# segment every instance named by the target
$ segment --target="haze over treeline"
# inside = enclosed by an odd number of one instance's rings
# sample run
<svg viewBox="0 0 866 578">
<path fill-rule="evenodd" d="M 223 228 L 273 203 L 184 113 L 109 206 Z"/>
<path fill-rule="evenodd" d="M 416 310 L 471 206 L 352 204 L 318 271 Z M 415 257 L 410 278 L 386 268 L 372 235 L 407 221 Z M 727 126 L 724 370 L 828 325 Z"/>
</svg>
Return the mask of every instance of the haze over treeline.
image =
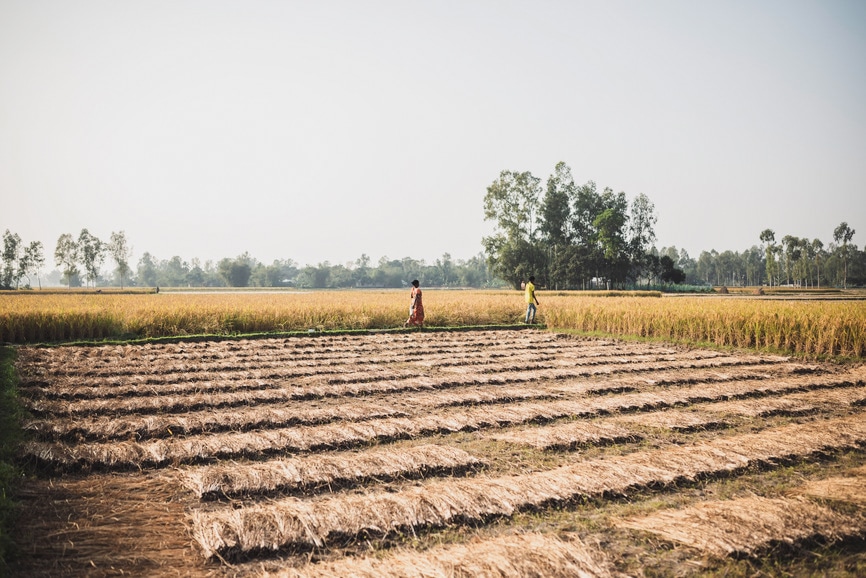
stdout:
<svg viewBox="0 0 866 578">
<path fill-rule="evenodd" d="M 346 288 L 357 287 L 405 287 L 416 277 L 425 286 L 454 287 L 517 287 L 532 274 L 541 287 L 552 289 L 580 289 L 657 287 L 666 290 L 715 285 L 790 285 L 806 287 L 866 285 L 866 254 L 853 242 L 856 230 L 843 220 L 825 239 L 800 237 L 791 233 L 768 228 L 755 232 L 755 244 L 744 250 L 706 250 L 695 256 L 675 246 L 657 247 L 655 227 L 660 218 L 650 197 L 641 193 L 630 198 L 625 192 L 599 188 L 592 180 L 578 186 L 568 165 L 560 161 L 545 182 L 528 171 L 503 171 L 489 186 L 483 200 L 485 220 L 493 222 L 493 233 L 481 240 L 486 251 L 463 260 L 446 253 L 431 262 L 409 256 L 394 259 L 384 256 L 375 262 L 365 252 L 349 263 L 299 264 L 289 256 L 265 264 L 247 252 L 213 261 L 173 256 L 164 259 L 145 251 L 134 260 L 132 246 L 124 231 L 114 231 L 106 241 L 85 230 L 60 234 L 52 250 L 38 241 L 27 240 L 7 229 L 4 234 L 0 287 L 7 289 L 48 286 L 247 287 Z"/>
</svg>

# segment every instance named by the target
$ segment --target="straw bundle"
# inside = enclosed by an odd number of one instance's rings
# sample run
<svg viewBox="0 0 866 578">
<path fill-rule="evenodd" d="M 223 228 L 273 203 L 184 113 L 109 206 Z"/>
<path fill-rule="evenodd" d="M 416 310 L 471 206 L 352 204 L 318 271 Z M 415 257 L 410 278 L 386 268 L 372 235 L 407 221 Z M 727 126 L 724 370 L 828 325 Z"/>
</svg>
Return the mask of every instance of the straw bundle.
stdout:
<svg viewBox="0 0 866 578">
<path fill-rule="evenodd" d="M 727 368 L 725 371 L 719 371 L 715 368 L 708 368 L 681 370 L 648 371 L 643 375 L 639 373 L 613 379 L 608 379 L 602 384 L 592 381 L 581 382 L 595 387 L 606 386 L 612 389 L 644 389 L 648 387 L 674 386 L 730 382 L 748 380 L 764 380 L 782 377 L 789 377 L 800 372 L 803 366 L 786 363 L 773 366 L 766 364 L 746 365 Z"/>
<path fill-rule="evenodd" d="M 684 509 L 662 511 L 647 517 L 626 519 L 618 523 L 621 527 L 651 532 L 669 540 L 679 542 L 720 557 L 737 554 L 753 555 L 777 543 L 792 544 L 814 538 L 833 540 L 860 534 L 866 528 L 852 519 L 802 499 L 774 499 L 758 497 L 751 497 L 734 500 L 704 502 Z"/>
<path fill-rule="evenodd" d="M 802 494 L 823 499 L 845 501 L 860 504 L 866 504 L 866 471 L 861 467 L 859 472 L 855 470 L 853 476 L 843 477 L 835 477 L 809 482 L 802 487 Z"/>
<path fill-rule="evenodd" d="M 268 578 L 461 578 L 487 577 L 508 578 L 605 578 L 614 576 L 602 552 L 589 548 L 574 533 L 559 537 L 547 534 L 530 533 L 504 536 L 474 541 L 468 544 L 438 547 L 422 553 L 412 551 L 400 552 L 383 559 L 368 558 L 346 559 L 338 562 L 318 564 L 262 575 Z"/>
<path fill-rule="evenodd" d="M 288 406 L 258 406 L 215 412 L 211 409 L 181 414 L 162 413 L 154 415 L 117 417 L 109 416 L 82 418 L 62 418 L 30 420 L 24 423 L 24 429 L 38 433 L 42 439 L 67 439 L 76 436 L 86 439 L 106 439 L 170 437 L 174 435 L 229 431 L 248 431 L 252 429 L 321 424 L 337 421 L 360 421 L 380 418 L 406 416 L 403 412 L 378 402 L 356 402 L 332 407 L 307 407 L 296 404 Z M 193 406 L 201 404 L 196 397 L 189 397 L 187 403 Z"/>
<path fill-rule="evenodd" d="M 231 463 L 193 468 L 183 472 L 183 484 L 200 498 L 213 499 L 222 496 L 237 496 L 313 489 L 324 487 L 331 489 L 372 479 L 382 480 L 404 477 L 422 477 L 443 472 L 457 474 L 482 465 L 481 461 L 469 454 L 456 448 L 431 444 L 406 448 L 326 455 L 244 464 Z"/>
<path fill-rule="evenodd" d="M 677 410 L 666 410 L 668 411 L 653 412 L 645 414 L 624 416 L 617 418 L 618 422 L 686 432 L 725 427 L 726 423 L 719 419 L 702 413 Z"/>
<path fill-rule="evenodd" d="M 401 529 L 444 525 L 461 521 L 476 521 L 498 516 L 510 516 L 519 510 L 541 507 L 582 497 L 624 493 L 633 488 L 670 484 L 677 481 L 730 473 L 756 463 L 796 456 L 804 457 L 820 451 L 866 443 L 866 423 L 860 415 L 806 424 L 799 424 L 697 444 L 630 454 L 614 459 L 597 459 L 525 475 L 438 481 L 406 488 L 396 493 L 372 492 L 362 496 L 341 495 L 308 501 L 288 499 L 242 508 L 193 513 L 193 535 L 206 557 L 285 548 L 322 546 L 338 537 L 353 537 L 363 533 L 386 534 Z"/>
<path fill-rule="evenodd" d="M 175 499 L 175 489 L 159 480 L 125 476 L 90 476 L 86 479 L 31 479 L 18 490 L 16 497 L 26 515 L 19 516 L 15 530 L 30 540 L 21 543 L 23 553 L 14 560 L 7 559 L 14 567 L 9 576 L 118 576 L 131 569 L 138 575 L 165 576 L 174 575 L 197 576 L 197 553 L 190 547 L 189 538 L 183 530 L 184 505 Z"/>
<path fill-rule="evenodd" d="M 492 434 L 490 438 L 509 443 L 531 446 L 540 449 L 565 449 L 569 450 L 593 444 L 597 445 L 637 441 L 641 436 L 635 432 L 613 423 L 607 423 L 603 421 L 592 421 L 588 422 L 571 422 L 554 426 L 525 429 L 514 432 Z"/>
<path fill-rule="evenodd" d="M 735 414 L 741 416 L 753 418 L 758 417 L 768 417 L 778 415 L 804 415 L 816 412 L 818 408 L 813 404 L 794 399 L 785 398 L 771 399 L 752 400 L 717 403 L 707 409 L 725 414 Z"/>
</svg>

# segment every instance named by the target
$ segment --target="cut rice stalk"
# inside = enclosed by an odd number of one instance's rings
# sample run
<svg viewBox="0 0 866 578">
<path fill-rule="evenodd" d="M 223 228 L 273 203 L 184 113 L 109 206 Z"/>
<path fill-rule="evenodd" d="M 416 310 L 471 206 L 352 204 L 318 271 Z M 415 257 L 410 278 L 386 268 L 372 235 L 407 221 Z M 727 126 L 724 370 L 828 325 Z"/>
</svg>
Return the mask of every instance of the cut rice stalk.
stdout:
<svg viewBox="0 0 866 578">
<path fill-rule="evenodd" d="M 864 529 L 862 523 L 804 499 L 775 499 L 759 497 L 750 497 L 733 500 L 703 502 L 690 507 L 677 510 L 667 510 L 645 517 L 625 519 L 617 524 L 621 527 L 651 532 L 669 540 L 679 542 L 719 557 L 734 555 L 753 555 L 777 543 L 792 544 L 810 539 L 819 538 L 830 541 L 856 535 Z"/>
<path fill-rule="evenodd" d="M 272 574 L 266 572 L 263 577 L 272 578 L 463 578 L 485 577 L 508 578 L 606 578 L 615 576 L 601 551 L 590 548 L 575 535 L 569 534 L 559 537 L 548 534 L 527 533 L 473 541 L 467 544 L 438 547 L 423 553 L 408 551 L 396 553 L 383 559 L 371 558 L 351 558 L 329 563 L 313 564 Z"/>
</svg>

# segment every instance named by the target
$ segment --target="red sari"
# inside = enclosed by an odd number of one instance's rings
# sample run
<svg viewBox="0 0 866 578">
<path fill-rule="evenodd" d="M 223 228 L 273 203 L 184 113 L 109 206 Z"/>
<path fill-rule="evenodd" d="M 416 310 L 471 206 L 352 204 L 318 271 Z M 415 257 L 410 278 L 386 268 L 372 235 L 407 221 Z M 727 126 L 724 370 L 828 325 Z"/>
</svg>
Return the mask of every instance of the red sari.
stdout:
<svg viewBox="0 0 866 578">
<path fill-rule="evenodd" d="M 410 310 L 410 316 L 406 324 L 417 325 L 419 326 L 423 325 L 424 317 L 424 310 L 422 300 L 422 292 L 420 288 L 413 287 L 410 296 L 411 301 Z"/>
</svg>

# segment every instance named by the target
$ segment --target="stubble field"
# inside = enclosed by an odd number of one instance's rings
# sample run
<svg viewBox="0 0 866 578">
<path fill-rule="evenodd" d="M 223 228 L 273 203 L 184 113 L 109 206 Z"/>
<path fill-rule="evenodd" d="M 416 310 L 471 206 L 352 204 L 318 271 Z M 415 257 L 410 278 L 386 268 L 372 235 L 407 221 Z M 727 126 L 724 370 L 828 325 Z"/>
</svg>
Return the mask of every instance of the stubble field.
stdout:
<svg viewBox="0 0 866 578">
<path fill-rule="evenodd" d="M 37 473 L 24 485 L 17 540 L 23 551 L 12 572 L 28 576 L 176 575 L 181 576 L 522 576 L 861 575 L 866 572 L 866 367 L 797 361 L 788 357 L 568 336 L 530 329 L 293 336 L 261 339 L 18 349 L 19 395 L 32 416 L 24 426 L 31 436 L 20 455 Z"/>
</svg>

